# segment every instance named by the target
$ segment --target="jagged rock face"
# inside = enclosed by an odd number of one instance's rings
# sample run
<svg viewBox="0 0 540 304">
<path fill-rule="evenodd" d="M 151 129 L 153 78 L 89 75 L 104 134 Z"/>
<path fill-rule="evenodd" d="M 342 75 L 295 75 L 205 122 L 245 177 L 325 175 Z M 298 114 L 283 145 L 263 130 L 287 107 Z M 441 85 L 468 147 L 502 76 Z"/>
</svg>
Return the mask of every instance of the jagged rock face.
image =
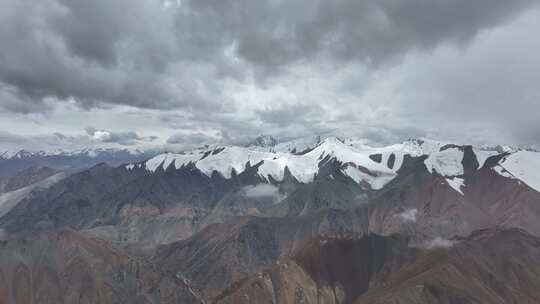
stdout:
<svg viewBox="0 0 540 304">
<path fill-rule="evenodd" d="M 253 218 L 243 221 L 230 221 L 225 224 L 213 226 L 194 236 L 188 241 L 168 246 L 157 257 L 173 269 L 184 274 L 188 278 L 210 299 L 233 282 L 259 271 L 287 255 L 294 254 L 312 238 L 318 235 L 352 233 L 363 235 L 372 232 L 388 235 L 395 233 L 404 233 L 411 236 L 413 243 L 418 244 L 439 237 L 443 239 L 450 238 L 456 235 L 467 235 L 474 230 L 492 226 L 498 223 L 507 227 L 526 227 L 538 233 L 534 221 L 525 222 L 526 218 L 521 217 L 521 222 L 512 222 L 508 216 L 515 209 L 527 208 L 531 211 L 528 219 L 537 218 L 540 213 L 534 212 L 535 202 L 539 201 L 537 192 L 524 185 L 500 176 L 488 168 L 482 169 L 470 177 L 470 182 L 462 195 L 447 185 L 443 177 L 430 174 L 412 165 L 410 172 L 403 172 L 403 178 L 381 193 L 373 194 L 373 202 L 363 203 L 351 209 L 313 209 L 304 215 L 282 218 Z M 246 240 L 239 237 L 241 229 L 249 231 L 264 230 L 267 237 L 253 238 Z M 499 210 L 490 208 L 496 199 L 509 202 L 510 206 Z M 480 196 L 492 187 L 497 187 L 501 192 L 494 191 L 483 200 Z M 226 257 L 249 257 L 249 264 L 244 265 L 246 260 Z M 250 249 L 259 248 L 261 252 Z M 246 243 L 250 246 L 240 246 Z M 270 252 L 275 254 L 264 255 Z"/>
<path fill-rule="evenodd" d="M 261 222 L 246 218 L 230 223 L 213 225 L 208 227 L 190 239 L 159 248 L 153 260 L 164 268 L 187 278 L 193 285 L 206 299 L 210 299 L 232 283 L 253 274 L 263 267 L 271 265 L 279 258 L 282 250 L 279 237 L 275 230 L 278 223 L 271 221 L 261 223 Z"/>
<path fill-rule="evenodd" d="M 298 217 L 269 218 L 253 217 L 237 218 L 233 221 L 209 226 L 189 239 L 159 247 L 153 260 L 164 268 L 177 273 L 190 280 L 195 288 L 209 301 L 234 282 L 245 278 L 274 264 L 281 258 L 294 254 L 312 239 L 320 235 L 332 235 L 353 234 L 362 235 L 368 233 L 368 209 L 359 209 L 352 212 L 348 210 L 325 210 L 316 213 Z"/>
<path fill-rule="evenodd" d="M 540 192 L 515 179 L 510 179 L 502 176 L 492 169 L 493 164 L 497 164 L 497 156 L 487 160 L 483 168 L 472 171 L 464 175 L 465 186 L 461 188 L 462 194 L 449 186 L 445 177 L 435 174 L 430 174 L 423 170 L 411 159 L 411 167 L 404 166 L 400 172 L 400 177 L 372 197 L 373 213 L 370 219 L 370 230 L 382 234 L 405 232 L 418 238 L 422 238 L 439 236 L 449 238 L 455 235 L 467 235 L 476 230 L 496 226 L 522 228 L 536 235 L 540 235 L 540 227 L 537 220 L 540 216 Z"/>
<path fill-rule="evenodd" d="M 293 256 L 282 260 L 275 266 L 256 275 L 252 278 L 241 281 L 215 298 L 215 303 L 263 303 L 267 302 L 284 303 L 350 303 L 363 293 L 367 292 L 369 288 L 376 285 L 391 273 L 414 259 L 417 250 L 409 247 L 407 238 L 395 236 L 391 237 L 383 237 L 375 235 L 368 235 L 359 238 L 345 237 L 319 237 L 314 239 Z"/>
<path fill-rule="evenodd" d="M 221 223 L 237 216 L 253 215 L 260 216 L 294 216 L 331 208 L 344 210 L 366 202 L 367 190 L 339 172 L 336 162 L 327 162 L 313 184 L 302 184 L 289 176 L 280 183 L 268 186 L 275 188 L 275 193 L 250 195 L 246 189 L 262 182 L 256 174 L 256 166 L 228 179 L 216 174 L 210 178 L 194 167 L 185 167 L 179 170 L 170 169 L 151 174 L 145 170 L 127 170 L 123 168 L 113 168 L 103 165 L 75 174 L 47 190 L 23 201 L 0 220 L 0 224 L 6 231 L 11 232 L 67 227 L 84 230 L 91 235 L 111 241 L 120 246 L 129 246 L 135 249 L 145 249 L 187 238 L 211 223 Z"/>
<path fill-rule="evenodd" d="M 350 178 L 342 173 L 340 169 L 341 163 L 329 161 L 324 163 L 319 169 L 319 173 L 314 179 L 312 183 L 306 184 L 299 184 L 277 205 L 268 210 L 267 215 L 272 216 L 295 216 L 304 215 L 326 209 L 340 209 L 338 210 L 350 209 L 368 202 L 369 195 L 371 191 L 361 184 L 356 183 Z"/>
<path fill-rule="evenodd" d="M 414 242 L 418 243 L 441 236 L 443 238 L 450 238 L 456 235 L 466 235 L 476 229 L 487 227 L 497 221 L 497 216 L 504 217 L 504 213 L 491 213 L 480 204 L 476 205 L 472 202 L 463 200 L 461 196 L 439 180 L 425 179 L 426 183 L 416 190 L 412 187 L 393 200 L 382 200 L 357 207 L 351 210 L 337 210 L 316 212 L 303 216 L 281 219 L 272 219 L 253 218 L 247 223 L 236 222 L 237 225 L 245 225 L 245 230 L 258 230 L 250 227 L 257 227 L 262 225 L 272 241 L 264 238 L 255 238 L 248 240 L 254 244 L 247 247 L 237 246 L 239 242 L 232 232 L 216 234 L 208 241 L 198 233 L 188 243 L 181 242 L 179 247 L 170 247 L 174 257 L 171 267 L 177 266 L 178 271 L 185 271 L 185 276 L 193 280 L 201 290 L 221 290 L 236 280 L 251 274 L 278 261 L 275 254 L 266 259 L 252 258 L 256 256 L 264 256 L 264 252 L 256 254 L 248 248 L 253 247 L 282 253 L 278 257 L 294 253 L 311 238 L 323 234 L 331 234 L 354 233 L 365 234 L 371 231 L 387 234 L 401 232 L 411 235 Z M 242 259 L 221 259 L 225 253 L 231 256 L 249 256 L 252 263 L 246 268 Z M 213 272 L 227 273 L 232 276 L 226 279 L 221 278 L 212 284 Z M 426 202 L 417 199 L 422 196 L 416 192 L 431 194 L 428 208 L 422 208 Z M 219 232 L 229 231 L 224 228 L 234 222 L 230 222 L 221 226 L 211 227 L 207 229 Z M 405 211 L 418 207 L 418 214 L 409 214 Z M 211 263 L 205 264 L 208 259 L 208 255 L 218 256 Z M 483 191 L 475 186 L 471 186 L 471 191 Z M 216 293 L 212 291 L 207 294 L 210 299 Z M 272 245 L 278 248 L 261 246 L 259 242 L 265 245 Z M 466 221 L 472 225 L 462 225 Z M 528 190 L 524 193 L 536 193 Z M 508 227 L 515 226 L 509 223 Z M 169 260 L 160 256 L 165 261 Z M 203 244 L 197 244 L 198 240 Z"/>
<path fill-rule="evenodd" d="M 5 216 L 1 226 L 7 231 L 18 231 L 39 230 L 57 227 L 67 227 L 80 228 L 94 223 L 99 219 L 98 215 L 107 215 L 114 211 L 120 202 L 105 203 L 108 194 L 120 188 L 134 179 L 133 175 L 123 175 L 121 171 L 115 170 L 105 165 L 100 165 L 89 170 L 77 173 L 54 185 L 49 189 L 32 196 L 22 201 Z"/>
<path fill-rule="evenodd" d="M 158 174 L 149 174 L 145 170 L 128 171 L 124 168 L 112 168 L 105 165 L 100 165 L 89 170 L 74 174 L 47 190 L 36 194 L 21 202 L 0 220 L 2 226 L 7 232 L 28 231 L 67 227 L 86 230 L 90 234 L 107 239 L 120 245 L 132 245 L 154 247 L 159 244 L 168 243 L 189 237 L 208 223 L 207 217 L 212 213 L 214 220 L 222 221 L 223 216 L 218 216 L 217 207 L 228 204 L 223 202 L 227 200 L 235 202 L 235 197 L 242 196 L 244 187 L 260 182 L 247 171 L 231 179 L 226 179 L 218 175 L 209 177 L 192 168 L 163 171 Z M 233 216 L 246 214 L 273 202 L 263 198 L 245 198 L 246 205 L 242 207 L 236 204 L 238 212 L 231 212 L 223 217 L 229 218 Z M 233 208 L 226 207 L 228 212 Z"/>
<path fill-rule="evenodd" d="M 296 255 L 250 278 L 237 282 L 215 298 L 215 303 L 353 303 L 357 304 L 384 303 L 537 303 L 540 299 L 540 293 L 537 288 L 540 284 L 540 270 L 538 262 L 540 258 L 540 240 L 520 230 L 487 230 L 477 232 L 467 238 L 453 241 L 452 245 L 430 249 L 409 247 L 406 239 L 395 237 L 368 236 L 358 239 L 318 239 L 311 242 Z"/>
<path fill-rule="evenodd" d="M 64 231 L 56 233 L 47 233 L 2 241 L 0 245 L 0 302 L 5 303 L 159 303 L 201 303 L 184 282 L 158 270 L 151 264 L 139 259 L 133 258 L 109 247 L 105 243 L 87 238 L 73 231 Z"/>
<path fill-rule="evenodd" d="M 397 254 L 404 259 L 408 259 L 409 251 L 406 241 L 398 238 L 382 237 L 370 234 L 359 239 L 327 238 L 318 238 L 309 243 L 292 258 L 317 284 L 318 288 L 327 288 L 333 291 L 336 299 L 342 303 L 348 303 L 369 289 L 372 279 L 379 274 L 383 276 L 381 272 L 388 271 L 383 267 L 393 268 Z"/>
</svg>

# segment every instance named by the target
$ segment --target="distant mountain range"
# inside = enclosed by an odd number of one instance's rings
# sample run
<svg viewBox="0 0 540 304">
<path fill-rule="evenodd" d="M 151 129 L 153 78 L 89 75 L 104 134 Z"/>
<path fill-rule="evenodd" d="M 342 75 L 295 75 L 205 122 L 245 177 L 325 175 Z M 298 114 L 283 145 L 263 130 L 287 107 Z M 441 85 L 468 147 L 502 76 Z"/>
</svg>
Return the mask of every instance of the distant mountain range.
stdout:
<svg viewBox="0 0 540 304">
<path fill-rule="evenodd" d="M 341 137 L 312 137 L 283 142 L 263 135 L 248 145 L 211 145 L 177 153 L 151 154 L 111 151 L 97 154 L 10 156 L 5 163 L 34 159 L 33 165 L 54 164 L 46 169 L 27 169 L 11 182 L 12 188 L 0 197 L 0 235 L 9 243 L 1 253 L 0 276 L 6 283 L 0 293 L 12 299 L 28 294 L 37 294 L 66 301 L 78 296 L 94 303 L 253 303 L 540 303 L 540 272 L 537 268 L 540 244 L 540 152 L 505 147 L 482 147 L 429 140 L 411 140 L 387 146 L 371 146 L 361 139 Z M 59 170 L 65 175 L 35 190 L 29 188 L 35 181 L 52 179 Z M 42 260 L 38 248 L 48 243 L 49 253 Z M 17 254 L 21 249 L 23 239 L 29 249 L 24 257 Z M 118 298 L 104 296 L 103 289 Z M 88 293 L 81 287 L 88 280 Z"/>
<path fill-rule="evenodd" d="M 17 172 L 18 171 L 32 167 L 49 167 L 56 170 L 63 170 L 87 168 L 102 162 L 115 166 L 126 163 L 145 159 L 155 154 L 155 152 L 146 152 L 135 150 L 134 151 L 122 149 L 84 149 L 73 151 L 38 151 L 20 150 L 16 152 L 0 151 L 0 178 Z"/>
<path fill-rule="evenodd" d="M 118 149 L 109 148 L 105 149 L 98 148 L 94 149 L 87 149 L 68 151 L 59 150 L 53 151 L 33 151 L 21 149 L 15 152 L 11 151 L 0 151 L 0 161 L 46 161 L 58 161 L 70 159 L 85 159 L 108 160 L 116 160 L 140 158 L 156 152 L 147 152 L 138 150 Z"/>
</svg>

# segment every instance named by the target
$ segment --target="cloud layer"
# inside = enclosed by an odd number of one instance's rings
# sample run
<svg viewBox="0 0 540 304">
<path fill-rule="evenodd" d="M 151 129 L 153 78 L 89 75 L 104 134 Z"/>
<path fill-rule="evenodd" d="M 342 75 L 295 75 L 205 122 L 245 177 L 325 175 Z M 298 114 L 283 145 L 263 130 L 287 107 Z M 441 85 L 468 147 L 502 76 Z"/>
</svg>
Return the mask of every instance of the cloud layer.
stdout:
<svg viewBox="0 0 540 304">
<path fill-rule="evenodd" d="M 0 0 L 0 106 L 2 119 L 38 119 L 46 132 L 54 133 L 59 124 L 81 133 L 82 126 L 61 121 L 59 113 L 79 114 L 101 108 L 120 114 L 96 127 L 131 131 L 88 132 L 97 141 L 131 144 L 152 139 L 137 133 L 157 134 L 168 144 L 195 144 L 219 134 L 233 140 L 265 132 L 290 137 L 341 129 L 356 130 L 363 135 L 392 140 L 421 135 L 456 137 L 466 133 L 471 140 L 508 139 L 525 144 L 539 144 L 540 126 L 534 114 L 540 111 L 536 81 L 540 76 L 540 42 L 532 38 L 540 35 L 537 0 L 505 0 L 415 0 L 409 1 L 381 0 L 292 1 L 142 0 L 51 0 L 40 2 L 25 0 Z M 134 116 L 154 123 L 143 126 L 132 121 Z M 509 109 L 516 111 L 516 115 L 507 115 Z"/>
</svg>

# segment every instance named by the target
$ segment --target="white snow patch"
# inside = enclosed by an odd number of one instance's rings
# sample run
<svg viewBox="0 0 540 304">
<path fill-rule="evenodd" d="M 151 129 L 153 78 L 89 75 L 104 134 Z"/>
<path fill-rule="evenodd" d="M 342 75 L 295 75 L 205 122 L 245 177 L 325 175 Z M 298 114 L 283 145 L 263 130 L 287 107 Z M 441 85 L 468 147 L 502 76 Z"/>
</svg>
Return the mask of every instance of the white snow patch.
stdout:
<svg viewBox="0 0 540 304">
<path fill-rule="evenodd" d="M 269 176 L 279 181 L 284 178 L 285 168 L 288 168 L 292 175 L 299 181 L 303 183 L 310 183 L 318 171 L 321 160 L 327 157 L 328 159 L 335 158 L 346 166 L 345 173 L 350 175 L 357 182 L 364 181 L 371 185 L 373 189 L 379 189 L 396 176 L 395 170 L 391 170 L 384 165 L 375 162 L 369 158 L 369 153 L 364 153 L 342 143 L 334 138 L 328 138 L 312 150 L 302 155 L 295 155 L 288 152 L 269 152 L 243 147 L 228 146 L 218 153 L 211 153 L 203 159 L 201 151 L 189 154 L 174 154 L 170 153 L 158 155 L 146 162 L 146 169 L 153 172 L 160 167 L 166 168 L 173 162 L 177 169 L 192 161 L 198 169 L 209 176 L 216 170 L 226 178 L 231 178 L 233 169 L 238 173 L 245 171 L 247 162 L 252 166 L 262 162 L 257 171 L 261 177 L 267 180 Z M 359 167 L 366 168 L 372 175 L 364 173 L 357 169 Z"/>
<path fill-rule="evenodd" d="M 380 173 L 376 176 L 372 176 L 363 172 L 355 167 L 349 166 L 344 170 L 345 175 L 346 174 L 358 183 L 365 181 L 370 185 L 372 189 L 377 190 L 382 188 L 397 175 L 393 173 Z"/>
<path fill-rule="evenodd" d="M 461 194 L 462 195 L 464 195 L 461 189 L 464 185 L 464 179 L 456 177 L 452 178 L 446 178 L 447 183 L 455 190 Z"/>
<path fill-rule="evenodd" d="M 218 172 L 226 178 L 231 178 L 233 169 L 238 175 L 244 171 L 248 162 L 253 166 L 260 163 L 258 170 L 259 176 L 268 182 L 270 178 L 280 181 L 284 179 L 285 167 L 289 170 L 293 177 L 303 183 L 310 183 L 319 171 L 319 163 L 325 158 L 330 159 L 334 158 L 343 164 L 342 172 L 350 177 L 357 183 L 366 183 L 373 189 L 380 189 L 396 177 L 406 155 L 417 157 L 423 155 L 429 155 L 424 162 L 430 173 L 436 172 L 447 177 L 455 177 L 463 174 L 463 152 L 456 148 L 450 148 L 443 151 L 438 150 L 447 143 L 428 140 L 411 140 L 398 144 L 381 147 L 371 147 L 359 140 L 350 140 L 345 143 L 336 138 L 329 137 L 318 143 L 319 138 L 314 137 L 281 143 L 272 148 L 227 146 L 220 151 L 214 150 L 204 157 L 208 150 L 196 149 L 184 154 L 167 153 L 159 155 L 147 161 L 144 165 L 146 169 L 152 172 L 161 167 L 166 168 L 172 164 L 177 169 L 190 163 L 210 177 L 213 172 Z M 475 150 L 481 167 L 492 152 Z M 300 155 L 290 153 L 290 149 L 309 147 L 316 145 L 312 150 Z M 381 154 L 381 163 L 373 161 L 369 156 L 375 154 Z M 396 157 L 392 168 L 388 168 L 388 160 L 392 154 Z M 454 189 L 460 189 L 456 186 L 457 180 L 453 180 L 448 183 L 454 183 Z"/>
<path fill-rule="evenodd" d="M 479 164 L 479 169 L 483 167 L 487 159 L 492 156 L 499 154 L 498 152 L 494 151 L 480 150 L 482 149 L 473 148 L 473 152 L 475 153 L 477 160 Z"/>
<path fill-rule="evenodd" d="M 504 158 L 495 169 L 498 173 L 506 177 L 517 178 L 529 186 L 537 191 L 540 191 L 540 152 L 526 151 L 518 151 Z"/>
<path fill-rule="evenodd" d="M 431 153 L 428 157 L 424 162 L 429 172 L 432 173 L 436 172 L 443 176 L 453 176 L 462 175 L 464 171 L 463 170 L 462 160 L 463 160 L 464 153 L 457 148 L 448 148 L 448 149 Z"/>
<path fill-rule="evenodd" d="M 189 162 L 193 162 L 201 158 L 203 155 L 195 154 L 182 154 L 164 153 L 166 154 L 161 154 L 154 157 L 146 161 L 146 169 L 153 172 L 162 165 L 163 169 L 166 169 L 174 160 L 175 164 L 176 169 L 177 168 L 181 167 L 181 164 L 188 164 Z"/>
</svg>

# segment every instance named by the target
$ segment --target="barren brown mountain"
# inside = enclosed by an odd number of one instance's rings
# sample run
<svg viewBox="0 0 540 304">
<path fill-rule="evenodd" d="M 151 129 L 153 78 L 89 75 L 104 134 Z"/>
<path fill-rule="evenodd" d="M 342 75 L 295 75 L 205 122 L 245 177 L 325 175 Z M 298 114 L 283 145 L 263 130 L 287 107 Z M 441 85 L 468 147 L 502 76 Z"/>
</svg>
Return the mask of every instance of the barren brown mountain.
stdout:
<svg viewBox="0 0 540 304">
<path fill-rule="evenodd" d="M 261 272 L 251 278 L 239 282 L 215 298 L 215 303 L 353 303 L 357 304 L 440 303 L 539 303 L 540 293 L 536 287 L 540 285 L 540 239 L 518 229 L 503 230 L 491 229 L 478 231 L 465 238 L 453 240 L 448 244 L 427 243 L 422 247 L 409 247 L 407 240 L 396 236 L 390 237 L 369 236 L 358 238 L 319 238 L 314 240 L 293 257 L 281 260 L 277 265 Z"/>
</svg>

